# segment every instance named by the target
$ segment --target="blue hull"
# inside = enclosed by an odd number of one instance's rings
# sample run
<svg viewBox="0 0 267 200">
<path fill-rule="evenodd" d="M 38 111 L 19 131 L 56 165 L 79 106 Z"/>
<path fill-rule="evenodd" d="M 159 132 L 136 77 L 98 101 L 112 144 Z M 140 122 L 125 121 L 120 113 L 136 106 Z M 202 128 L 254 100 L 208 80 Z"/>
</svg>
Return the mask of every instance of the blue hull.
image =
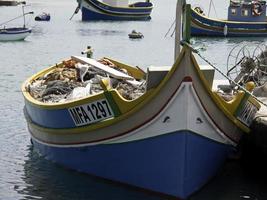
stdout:
<svg viewBox="0 0 267 200">
<path fill-rule="evenodd" d="M 128 7 L 116 7 L 105 4 L 100 1 L 96 0 L 83 0 L 82 8 L 81 6 L 82 14 L 82 19 L 83 21 L 94 20 L 149 20 L 151 19 L 150 15 L 153 7 L 152 3 L 148 2 L 138 2 L 133 4 Z"/>
<path fill-rule="evenodd" d="M 132 20 L 140 20 L 144 21 L 149 20 L 151 19 L 150 15 L 130 16 L 132 15 L 116 16 L 114 16 L 105 14 L 97 13 L 88 9 L 84 8 L 82 8 L 82 21 L 99 20 L 116 20 L 120 21 L 127 20 L 127 21 Z"/>
<path fill-rule="evenodd" d="M 168 195 L 181 198 L 186 198 L 206 183 L 211 177 L 215 175 L 218 170 L 225 160 L 232 146 L 221 144 L 195 134 L 189 131 L 182 131 L 175 133 L 137 141 L 117 144 L 106 144 L 82 147 L 68 147 L 62 148 L 45 145 L 33 139 L 34 146 L 44 157 L 67 167 L 73 169 L 107 179 L 123 183 Z"/>
<path fill-rule="evenodd" d="M 263 36 L 267 36 L 267 22 L 257 23 L 247 22 L 243 22 L 220 20 L 216 20 L 205 17 L 199 14 L 192 10 L 191 13 L 192 22 L 191 23 L 191 35 L 196 36 L 217 36 L 238 37 L 242 37 Z M 225 33 L 225 26 L 227 27 L 227 31 Z"/>
</svg>

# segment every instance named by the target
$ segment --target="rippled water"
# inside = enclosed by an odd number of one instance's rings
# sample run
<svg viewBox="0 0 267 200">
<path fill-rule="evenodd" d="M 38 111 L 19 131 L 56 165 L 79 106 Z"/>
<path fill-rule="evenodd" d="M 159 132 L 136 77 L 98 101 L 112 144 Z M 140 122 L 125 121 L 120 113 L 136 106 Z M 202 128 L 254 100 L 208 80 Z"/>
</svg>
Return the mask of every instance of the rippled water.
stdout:
<svg viewBox="0 0 267 200">
<path fill-rule="evenodd" d="M 20 90 L 20 86 L 24 80 L 34 73 L 71 55 L 78 55 L 88 44 L 94 47 L 94 57 L 110 56 L 130 64 L 137 65 L 145 69 L 148 65 L 171 65 L 173 61 L 173 38 L 169 32 L 168 37 L 164 37 L 169 28 L 174 20 L 175 0 L 156 0 L 151 22 L 80 22 L 80 13 L 70 21 L 69 19 L 76 7 L 76 2 L 72 0 L 31 0 L 25 10 L 32 11 L 38 14 L 44 11 L 51 14 L 51 22 L 36 22 L 32 19 L 27 18 L 27 23 L 33 27 L 33 32 L 25 41 L 17 42 L 0 42 L 0 170 L 0 200 L 13 199 L 81 199 L 100 200 L 105 199 L 155 200 L 164 198 L 148 194 L 93 178 L 89 176 L 66 169 L 43 159 L 32 148 L 29 135 L 23 115 L 23 99 Z M 267 199 L 266 185 L 251 179 L 247 179 L 238 163 L 232 161 L 227 164 L 215 179 L 191 199 L 240 199 L 250 197 L 250 199 Z M 265 38 L 250 39 L 202 38 L 193 38 L 194 46 L 201 49 L 201 53 L 222 70 L 226 71 L 226 59 L 229 52 L 236 45 L 246 40 L 253 44 L 259 41 L 265 42 Z M 0 22 L 13 18 L 21 14 L 21 7 L 0 7 Z M 145 38 L 139 41 L 129 40 L 127 34 L 133 29 L 143 32 Z M 217 9 L 218 17 L 226 17 L 226 9 Z M 218 1 L 221 8 L 226 8 L 226 3 Z M 21 19 L 12 23 L 14 25 L 23 24 Z M 208 3 L 203 0 L 197 4 L 204 5 Z M 205 62 L 197 58 L 201 64 Z M 207 11 L 207 5 L 202 7 Z"/>
</svg>

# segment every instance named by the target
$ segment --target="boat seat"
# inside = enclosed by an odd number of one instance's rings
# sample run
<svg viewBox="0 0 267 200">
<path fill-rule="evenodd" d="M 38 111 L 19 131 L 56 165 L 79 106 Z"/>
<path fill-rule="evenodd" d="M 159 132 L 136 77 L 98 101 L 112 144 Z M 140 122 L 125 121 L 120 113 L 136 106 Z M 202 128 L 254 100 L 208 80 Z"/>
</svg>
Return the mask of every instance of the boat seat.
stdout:
<svg viewBox="0 0 267 200">
<path fill-rule="evenodd" d="M 147 73 L 146 78 L 147 84 L 146 89 L 148 90 L 152 88 L 157 87 L 159 84 L 170 70 L 171 68 L 171 66 L 149 66 L 147 69 Z M 200 70 L 203 72 L 204 76 L 208 83 L 210 87 L 211 89 L 212 87 L 214 76 L 215 71 L 211 66 L 207 65 L 200 65 Z"/>
</svg>

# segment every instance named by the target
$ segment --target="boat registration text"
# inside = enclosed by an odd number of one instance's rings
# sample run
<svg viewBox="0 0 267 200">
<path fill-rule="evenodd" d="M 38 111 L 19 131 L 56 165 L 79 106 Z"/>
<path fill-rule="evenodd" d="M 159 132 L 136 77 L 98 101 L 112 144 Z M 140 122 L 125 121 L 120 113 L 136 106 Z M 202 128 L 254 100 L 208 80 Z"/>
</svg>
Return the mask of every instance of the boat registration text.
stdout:
<svg viewBox="0 0 267 200">
<path fill-rule="evenodd" d="M 91 124 L 96 122 L 101 121 L 105 119 L 111 118 L 115 115 L 114 114 L 107 100 L 106 99 L 102 99 L 102 100 L 95 101 L 90 103 L 78 106 L 73 107 L 68 109 L 69 112 L 76 126 L 81 126 Z"/>
</svg>

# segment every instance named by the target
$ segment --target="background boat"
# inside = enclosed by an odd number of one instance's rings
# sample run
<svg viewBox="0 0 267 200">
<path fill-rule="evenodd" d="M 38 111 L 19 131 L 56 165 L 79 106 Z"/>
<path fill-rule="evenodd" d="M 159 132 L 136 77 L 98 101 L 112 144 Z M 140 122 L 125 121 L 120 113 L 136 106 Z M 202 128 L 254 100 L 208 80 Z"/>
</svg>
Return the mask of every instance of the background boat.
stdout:
<svg viewBox="0 0 267 200">
<path fill-rule="evenodd" d="M 81 9 L 82 15 L 82 19 L 83 21 L 94 20 L 150 20 L 150 15 L 153 8 L 153 4 L 152 3 L 148 1 L 144 2 L 138 2 L 131 4 L 128 3 L 128 0 L 105 0 L 101 1 L 97 0 L 78 0 L 79 5 L 77 7 Z"/>
<path fill-rule="evenodd" d="M 0 29 L 0 41 L 14 41 L 23 40 L 33 31 L 29 28 L 20 27 L 16 27 L 14 28 L 6 28 Z"/>
<path fill-rule="evenodd" d="M 253 1 L 247 0 L 239 2 L 230 1 L 228 9 L 228 20 L 223 20 L 211 18 L 205 15 L 199 6 L 191 11 L 191 31 L 192 35 L 197 36 L 215 36 L 238 37 L 244 37 L 267 36 L 266 6 L 266 1 Z"/>
<path fill-rule="evenodd" d="M 49 13 L 46 13 L 44 12 L 40 14 L 35 17 L 35 21 L 50 21 L 50 17 L 51 18 Z"/>
<path fill-rule="evenodd" d="M 33 14 L 33 12 L 29 12 L 25 13 L 24 10 L 24 6 L 22 6 L 22 10 L 23 14 L 22 15 L 7 21 L 0 24 L 0 26 L 3 26 L 3 28 L 0 28 L 0 41 L 14 41 L 23 40 L 32 32 L 31 28 L 26 27 L 25 22 L 25 16 L 28 15 Z M 7 28 L 5 27 L 8 23 L 22 17 L 24 22 L 24 23 L 22 27 L 13 27 Z"/>
</svg>

